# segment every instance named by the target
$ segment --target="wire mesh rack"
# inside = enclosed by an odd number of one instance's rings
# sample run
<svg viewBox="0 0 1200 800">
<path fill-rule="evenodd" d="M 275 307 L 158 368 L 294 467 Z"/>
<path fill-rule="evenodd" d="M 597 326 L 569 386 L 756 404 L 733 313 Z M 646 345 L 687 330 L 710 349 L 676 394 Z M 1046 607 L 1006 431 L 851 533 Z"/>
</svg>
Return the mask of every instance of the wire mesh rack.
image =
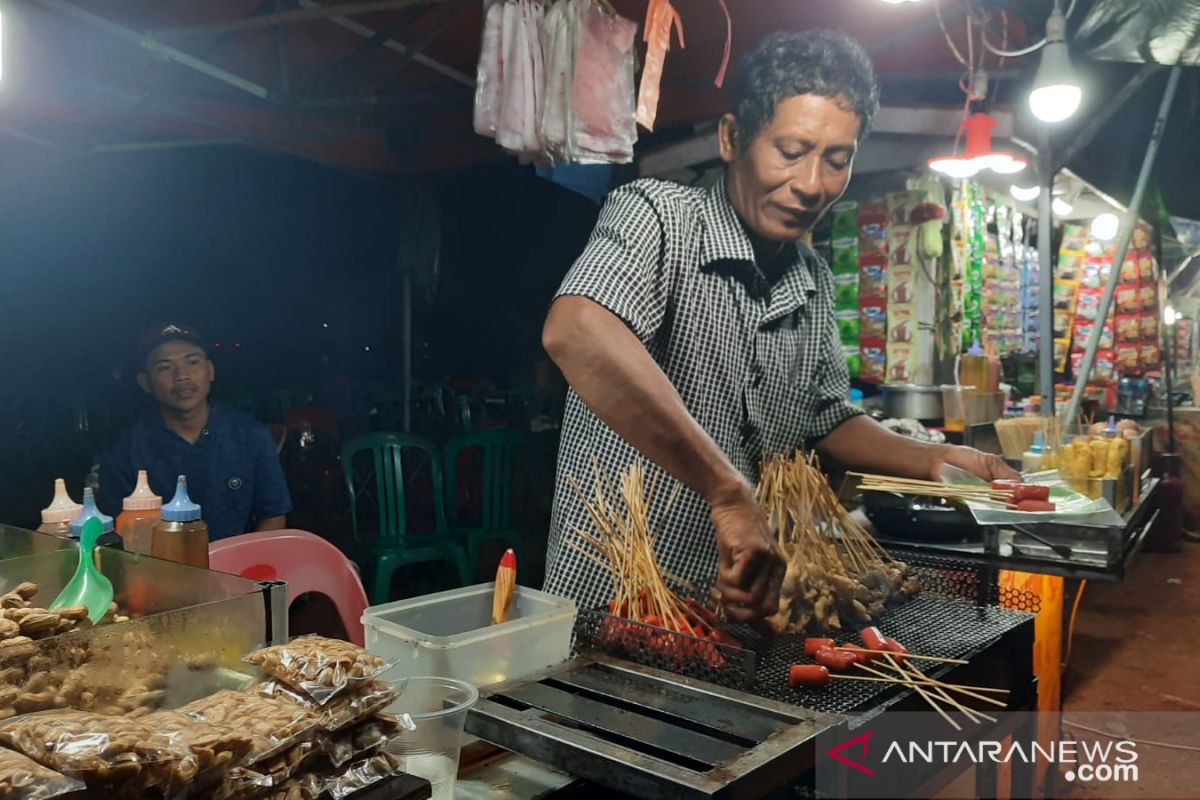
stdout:
<svg viewBox="0 0 1200 800">
<path fill-rule="evenodd" d="M 902 688 L 874 682 L 836 681 L 821 689 L 792 689 L 787 682 L 788 670 L 792 664 L 813 662 L 803 652 L 804 636 L 790 633 L 767 639 L 742 626 L 729 627 L 729 632 L 746 645 L 742 650 L 608 615 L 603 609 L 580 612 L 575 629 L 576 652 L 597 651 L 630 661 L 818 711 L 844 713 L 868 707 L 900 692 Z M 922 555 L 906 561 L 922 584 L 921 594 L 903 603 L 891 606 L 877 624 L 881 631 L 903 643 L 912 652 L 949 658 L 970 657 L 1000 637 L 1026 623 L 1040 608 L 1040 599 L 1034 592 L 1000 587 L 988 579 L 981 566 L 947 557 Z M 858 631 L 854 629 L 825 633 L 839 644 L 858 643 Z"/>
</svg>

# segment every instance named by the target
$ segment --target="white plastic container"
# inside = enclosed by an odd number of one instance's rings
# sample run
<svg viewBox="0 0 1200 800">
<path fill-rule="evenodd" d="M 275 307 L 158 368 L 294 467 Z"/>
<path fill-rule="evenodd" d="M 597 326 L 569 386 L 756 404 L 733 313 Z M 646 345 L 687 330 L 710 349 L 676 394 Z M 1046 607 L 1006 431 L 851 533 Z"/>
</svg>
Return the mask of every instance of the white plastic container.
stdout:
<svg viewBox="0 0 1200 800">
<path fill-rule="evenodd" d="M 489 624 L 494 583 L 490 582 L 368 608 L 363 615 L 366 650 L 397 664 L 386 676 L 389 680 L 407 676 L 436 676 L 465 680 L 480 688 L 525 677 L 567 660 L 576 610 L 575 602 L 521 586 L 515 587 L 508 622 L 493 626 Z"/>
</svg>

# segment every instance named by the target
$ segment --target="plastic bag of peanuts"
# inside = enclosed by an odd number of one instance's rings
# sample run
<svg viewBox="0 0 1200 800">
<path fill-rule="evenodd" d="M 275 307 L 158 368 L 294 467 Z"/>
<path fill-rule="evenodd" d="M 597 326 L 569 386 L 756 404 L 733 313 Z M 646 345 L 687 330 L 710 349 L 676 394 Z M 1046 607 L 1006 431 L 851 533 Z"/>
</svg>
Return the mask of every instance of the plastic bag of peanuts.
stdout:
<svg viewBox="0 0 1200 800">
<path fill-rule="evenodd" d="M 287 643 L 257 650 L 246 657 L 245 661 L 260 668 L 265 677 L 283 682 L 322 705 L 343 692 L 357 688 L 371 681 L 388 669 L 390 665 L 382 659 L 349 642 L 314 635 L 298 637 Z"/>
</svg>

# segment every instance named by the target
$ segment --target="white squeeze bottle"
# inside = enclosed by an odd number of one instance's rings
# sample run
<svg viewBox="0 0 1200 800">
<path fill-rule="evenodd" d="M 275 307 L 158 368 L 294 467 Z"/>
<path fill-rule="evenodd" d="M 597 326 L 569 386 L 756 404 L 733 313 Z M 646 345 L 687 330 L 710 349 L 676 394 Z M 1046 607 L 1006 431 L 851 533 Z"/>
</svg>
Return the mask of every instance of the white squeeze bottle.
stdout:
<svg viewBox="0 0 1200 800">
<path fill-rule="evenodd" d="M 82 505 L 73 501 L 67 492 L 64 479 L 58 477 L 55 481 L 55 493 L 50 505 L 41 511 L 42 524 L 37 528 L 38 532 L 63 536 L 69 536 L 69 524 L 83 509 Z"/>
</svg>

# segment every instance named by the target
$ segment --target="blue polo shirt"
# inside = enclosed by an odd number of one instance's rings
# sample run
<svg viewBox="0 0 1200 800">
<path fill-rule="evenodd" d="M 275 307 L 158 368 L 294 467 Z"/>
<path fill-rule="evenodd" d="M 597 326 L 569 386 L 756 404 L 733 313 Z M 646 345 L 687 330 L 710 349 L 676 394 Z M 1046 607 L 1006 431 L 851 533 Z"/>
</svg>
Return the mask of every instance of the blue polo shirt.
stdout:
<svg viewBox="0 0 1200 800">
<path fill-rule="evenodd" d="M 248 415 L 217 404 L 211 404 L 208 424 L 194 445 L 166 428 L 159 418 L 143 420 L 124 433 L 100 463 L 98 504 L 103 512 L 115 516 L 121 512 L 123 498 L 133 491 L 138 469 L 147 469 L 151 489 L 168 503 L 174 495 L 178 476 L 186 474 L 190 499 L 201 505 L 211 541 L 252 531 L 261 520 L 291 512 L 292 503 L 274 443 L 266 426 Z"/>
</svg>

